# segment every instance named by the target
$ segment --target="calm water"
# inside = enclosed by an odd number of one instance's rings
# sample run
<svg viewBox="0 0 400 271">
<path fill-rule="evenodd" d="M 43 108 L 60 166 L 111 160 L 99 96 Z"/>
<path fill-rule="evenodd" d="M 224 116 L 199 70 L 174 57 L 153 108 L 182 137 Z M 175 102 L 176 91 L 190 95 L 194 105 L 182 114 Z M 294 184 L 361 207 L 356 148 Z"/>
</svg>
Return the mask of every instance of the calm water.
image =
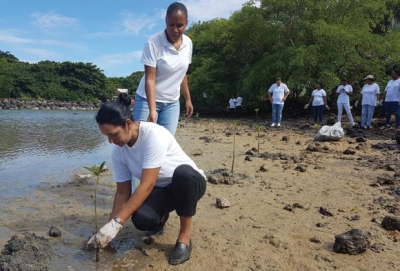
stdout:
<svg viewBox="0 0 400 271">
<path fill-rule="evenodd" d="M 89 166 L 106 161 L 106 165 L 110 166 L 111 154 L 111 144 L 108 144 L 107 138 L 101 134 L 94 119 L 96 111 L 75 111 L 11 110 L 0 110 L 0 198 L 4 193 L 8 195 L 29 193 L 29 189 L 35 188 L 43 182 L 61 183 L 70 180 L 75 172 L 84 172 L 83 166 Z"/>
</svg>

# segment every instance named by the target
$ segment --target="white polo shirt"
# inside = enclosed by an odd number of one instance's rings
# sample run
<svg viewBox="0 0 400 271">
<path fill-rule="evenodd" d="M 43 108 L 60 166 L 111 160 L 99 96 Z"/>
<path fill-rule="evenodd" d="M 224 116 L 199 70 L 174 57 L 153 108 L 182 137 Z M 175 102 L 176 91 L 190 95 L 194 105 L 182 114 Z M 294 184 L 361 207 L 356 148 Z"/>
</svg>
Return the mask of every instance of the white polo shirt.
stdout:
<svg viewBox="0 0 400 271">
<path fill-rule="evenodd" d="M 169 103 L 173 102 L 179 99 L 180 95 L 180 86 L 191 62 L 193 48 L 191 39 L 185 35 L 182 36 L 182 44 L 178 51 L 168 41 L 164 30 L 151 36 L 146 43 L 142 55 L 141 61 L 144 65 L 156 68 L 156 77 L 155 88 L 156 102 Z M 145 87 L 145 76 L 144 74 L 135 93 L 144 98 L 146 98 Z"/>
<path fill-rule="evenodd" d="M 386 102 L 400 101 L 400 79 L 396 79 L 398 80 L 390 80 L 387 85 L 385 89 L 386 94 L 385 101 Z"/>
<path fill-rule="evenodd" d="M 285 94 L 289 92 L 289 90 L 286 84 L 282 83 L 278 86 L 276 83 L 272 85 L 268 91 L 270 93 L 272 93 L 272 103 L 275 104 L 283 104 L 285 103 L 281 100 L 283 99 Z"/>
<path fill-rule="evenodd" d="M 337 88 L 336 93 L 340 93 L 338 97 L 337 103 L 343 103 L 347 104 L 350 103 L 350 99 L 348 94 L 346 93 L 353 93 L 353 89 L 351 85 L 347 84 L 348 85 L 341 85 Z"/>
<path fill-rule="evenodd" d="M 323 96 L 324 97 L 326 97 L 326 91 L 323 89 L 317 90 L 319 89 L 315 89 L 312 93 L 313 99 L 312 106 L 320 106 L 325 104 Z"/>
<path fill-rule="evenodd" d="M 367 105 L 376 106 L 377 96 L 380 92 L 380 89 L 378 84 L 374 83 L 370 85 L 368 84 L 366 84 L 364 85 L 361 92 L 362 96 L 362 105 Z"/>
<path fill-rule="evenodd" d="M 142 176 L 142 170 L 156 168 L 160 167 L 160 171 L 155 184 L 156 187 L 162 187 L 168 185 L 171 181 L 175 169 L 179 166 L 184 164 L 189 165 L 199 172 L 205 178 L 204 172 L 196 166 L 194 162 L 181 148 L 171 133 L 162 126 L 151 122 L 140 122 L 138 138 L 132 147 L 125 145 L 121 147 L 115 145 L 112 152 L 112 159 L 114 171 L 114 178 L 116 182 L 124 182 L 130 180 L 133 176 L 140 180 Z"/>
<path fill-rule="evenodd" d="M 240 97 L 237 97 L 236 102 L 236 106 L 241 106 L 242 104 L 242 97 L 238 96 Z"/>
</svg>

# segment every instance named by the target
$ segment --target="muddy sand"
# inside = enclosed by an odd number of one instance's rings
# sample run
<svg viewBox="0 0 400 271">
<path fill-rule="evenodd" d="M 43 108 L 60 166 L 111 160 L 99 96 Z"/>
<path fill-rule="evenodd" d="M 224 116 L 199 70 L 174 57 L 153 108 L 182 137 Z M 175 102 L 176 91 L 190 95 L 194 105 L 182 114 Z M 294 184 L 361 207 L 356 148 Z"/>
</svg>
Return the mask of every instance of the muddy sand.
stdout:
<svg viewBox="0 0 400 271">
<path fill-rule="evenodd" d="M 29 195 L 4 199 L 7 203 L 0 214 L 0 248 L 4 247 L 13 235 L 29 234 L 23 237 L 30 241 L 43 235 L 47 240 L 51 250 L 39 265 L 34 265 L 32 253 L 19 254 L 20 260 L 13 263 L 15 270 L 25 270 L 21 262 L 32 264 L 32 270 L 196 270 L 385 270 L 400 270 L 400 232 L 384 230 L 381 223 L 386 216 L 400 216 L 400 149 L 395 140 L 396 130 L 384 130 L 377 124 L 372 130 L 346 129 L 347 123 L 342 123 L 348 135 L 339 142 L 312 142 L 317 130 L 310 124 L 310 119 L 285 120 L 279 129 L 269 127 L 267 121 L 242 120 L 236 128 L 232 120 L 194 119 L 180 121 L 176 138 L 183 148 L 209 176 L 213 173 L 205 195 L 199 203 L 193 226 L 192 242 L 194 246 L 190 261 L 180 266 L 170 266 L 167 260 L 175 242 L 179 228 L 179 219 L 173 212 L 166 225 L 164 235 L 149 240 L 129 222 L 107 249 L 101 252 L 101 262 L 96 264 L 93 251 L 85 251 L 85 243 L 94 231 L 94 205 L 90 196 L 94 190 L 94 179 L 78 180 L 72 179 L 67 184 L 54 186 L 51 181 L 42 184 Z M 336 253 L 333 249 L 336 236 L 352 229 L 358 229 L 367 235 L 366 251 L 356 255 Z M 100 180 L 98 207 L 100 225 L 106 224 L 112 203 L 115 185 L 110 172 L 106 172 Z M 62 234 L 58 237 L 49 237 L 49 229 L 52 225 L 58 227 Z M 266 125 L 259 135 L 254 129 L 255 124 Z M 234 139 L 235 143 L 234 170 L 231 174 Z M 0 269 L 4 269 L 5 255 L 0 258 Z M 82 170 L 77 168 L 77 173 L 87 174 Z"/>
</svg>

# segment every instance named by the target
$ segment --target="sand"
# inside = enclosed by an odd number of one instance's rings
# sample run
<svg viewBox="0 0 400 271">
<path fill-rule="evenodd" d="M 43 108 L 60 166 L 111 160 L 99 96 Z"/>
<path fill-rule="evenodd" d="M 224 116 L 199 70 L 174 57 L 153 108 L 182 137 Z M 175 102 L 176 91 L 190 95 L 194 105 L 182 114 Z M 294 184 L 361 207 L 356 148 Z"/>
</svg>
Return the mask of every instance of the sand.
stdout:
<svg viewBox="0 0 400 271">
<path fill-rule="evenodd" d="M 399 231 L 387 231 L 379 225 L 386 215 L 400 215 L 400 209 L 397 205 L 400 198 L 396 191 L 400 164 L 400 151 L 394 140 L 395 130 L 384 130 L 379 127 L 369 130 L 353 130 L 354 137 L 347 136 L 338 142 L 322 142 L 315 146 L 318 151 L 307 150 L 317 132 L 307 119 L 285 120 L 279 129 L 266 126 L 266 121 L 242 120 L 236 128 L 232 120 L 194 119 L 180 121 L 176 138 L 183 148 L 205 172 L 221 169 L 231 172 L 234 138 L 235 142 L 235 160 L 233 173 L 240 177 L 231 184 L 208 184 L 206 193 L 199 203 L 193 226 L 193 250 L 190 261 L 180 266 L 170 266 L 167 259 L 174 245 L 179 229 L 179 219 L 174 212 L 167 222 L 164 233 L 147 246 L 143 232 L 137 231 L 129 221 L 108 249 L 101 252 L 101 260 L 99 264 L 94 263 L 94 252 L 85 250 L 84 245 L 94 230 L 94 209 L 91 197 L 94 179 L 78 182 L 70 182 L 60 186 L 53 186 L 51 182 L 44 183 L 30 195 L 13 198 L 0 215 L 0 246 L 4 246 L 9 238 L 16 233 L 28 231 L 49 238 L 55 253 L 49 266 L 50 270 L 226 270 L 400 270 L 400 259 Z M 333 252 L 334 237 L 351 229 L 360 229 L 370 236 L 372 248 L 359 255 L 340 254 Z M 103 174 L 99 189 L 99 220 L 101 225 L 106 224 L 112 203 L 115 186 L 111 172 Z M 53 238 L 48 236 L 50 226 L 60 227 L 62 237 Z M 216 208 L 216 198 L 226 198 L 230 203 L 230 208 Z M 265 125 L 258 138 L 254 128 L 256 124 Z M 382 180 L 392 180 L 392 185 L 370 185 L 379 182 L 383 184 Z M 327 216 L 320 213 L 321 206 L 334 215 Z M 246 153 L 253 148 L 253 155 L 246 160 Z M 359 136 L 365 137 L 366 142 L 356 142 Z M 258 140 L 261 156 L 257 154 Z"/>
</svg>

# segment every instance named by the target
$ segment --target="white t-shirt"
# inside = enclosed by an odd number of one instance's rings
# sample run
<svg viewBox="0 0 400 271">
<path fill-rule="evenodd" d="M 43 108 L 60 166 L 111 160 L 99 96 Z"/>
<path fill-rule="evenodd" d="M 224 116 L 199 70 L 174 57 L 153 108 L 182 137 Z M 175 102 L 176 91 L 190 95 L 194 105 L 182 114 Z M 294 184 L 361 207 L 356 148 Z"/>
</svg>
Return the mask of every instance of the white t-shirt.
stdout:
<svg viewBox="0 0 400 271">
<path fill-rule="evenodd" d="M 114 171 L 114 178 L 116 182 L 124 182 L 130 180 L 133 176 L 140 180 L 143 169 L 148 169 L 161 167 L 155 186 L 160 187 L 166 186 L 170 183 L 175 169 L 179 166 L 185 164 L 189 165 L 199 172 L 205 178 L 204 172 L 198 168 L 192 159 L 187 156 L 170 132 L 163 127 L 157 124 L 149 122 L 140 122 L 138 138 L 134 145 L 130 148 L 127 144 L 122 147 L 115 145 L 112 154 L 112 159 Z"/>
<path fill-rule="evenodd" d="M 380 93 L 380 89 L 378 85 L 379 84 L 374 83 L 370 85 L 368 84 L 366 84 L 364 85 L 361 92 L 362 96 L 362 105 L 367 105 L 376 106 L 377 97 L 375 96 L 378 95 Z"/>
<path fill-rule="evenodd" d="M 398 80 L 390 80 L 387 85 L 385 89 L 386 94 L 385 101 L 385 102 L 400 101 L 400 79 L 396 79 Z"/>
<path fill-rule="evenodd" d="M 236 99 L 230 99 L 229 102 L 229 108 L 236 108 Z"/>
<path fill-rule="evenodd" d="M 238 97 L 236 100 L 236 106 L 241 106 L 242 104 L 242 97 Z"/>
<path fill-rule="evenodd" d="M 272 85 L 268 91 L 270 93 L 272 93 L 272 103 L 275 104 L 283 104 L 285 103 L 281 100 L 284 98 L 285 94 L 289 92 L 287 85 L 282 83 L 278 86 L 276 83 Z"/>
<path fill-rule="evenodd" d="M 353 89 L 351 85 L 347 84 L 348 85 L 341 85 L 337 88 L 336 93 L 340 93 L 338 97 L 337 103 L 350 103 L 349 95 L 346 93 L 353 93 Z"/>
<path fill-rule="evenodd" d="M 312 106 L 320 106 L 325 104 L 323 96 L 324 97 L 326 97 L 326 91 L 323 89 L 317 90 L 319 89 L 315 89 L 312 93 L 313 99 Z"/>
<path fill-rule="evenodd" d="M 155 87 L 156 102 L 169 103 L 173 102 L 179 99 L 180 95 L 180 86 L 186 74 L 188 67 L 191 62 L 193 48 L 191 39 L 185 35 L 182 36 L 182 44 L 178 51 L 168 41 L 164 30 L 156 34 L 152 35 L 146 43 L 143 51 L 141 61 L 144 65 L 157 68 L 156 74 Z M 141 97 L 146 98 L 145 87 L 145 75 L 143 75 L 136 92 Z"/>
</svg>

